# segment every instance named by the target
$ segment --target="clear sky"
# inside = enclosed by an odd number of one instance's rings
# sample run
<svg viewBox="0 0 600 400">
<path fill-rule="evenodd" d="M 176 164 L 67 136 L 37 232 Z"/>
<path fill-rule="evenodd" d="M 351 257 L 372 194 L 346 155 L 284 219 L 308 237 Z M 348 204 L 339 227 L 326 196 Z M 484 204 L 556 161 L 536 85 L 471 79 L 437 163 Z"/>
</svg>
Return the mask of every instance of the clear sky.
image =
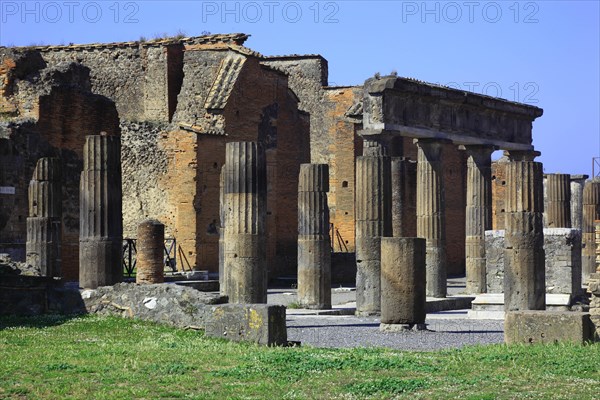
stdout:
<svg viewBox="0 0 600 400">
<path fill-rule="evenodd" d="M 200 35 L 204 32 L 217 33 L 243 32 L 252 35 L 245 45 L 266 55 L 297 54 L 322 54 L 329 62 L 329 81 L 331 85 L 360 84 L 375 73 L 385 74 L 395 71 L 400 75 L 535 105 L 544 109 L 544 115 L 534 123 L 534 146 L 541 151 L 545 171 L 592 175 L 592 157 L 600 157 L 600 9 L 598 0 L 580 1 L 288 1 L 70 1 L 42 1 L 0 0 L 0 45 L 61 44 L 124 41 L 183 33 L 189 36 Z"/>
</svg>

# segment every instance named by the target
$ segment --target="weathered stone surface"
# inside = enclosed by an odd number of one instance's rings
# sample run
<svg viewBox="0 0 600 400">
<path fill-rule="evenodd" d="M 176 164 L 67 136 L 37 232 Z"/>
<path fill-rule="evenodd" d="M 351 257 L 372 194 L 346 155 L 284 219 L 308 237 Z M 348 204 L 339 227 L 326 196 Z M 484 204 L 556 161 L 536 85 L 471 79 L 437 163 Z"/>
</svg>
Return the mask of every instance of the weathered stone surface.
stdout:
<svg viewBox="0 0 600 400">
<path fill-rule="evenodd" d="M 119 136 L 95 135 L 86 136 L 86 142 L 84 148 L 84 168 L 81 174 L 80 195 L 80 247 L 79 251 L 80 259 L 80 286 L 87 288 L 110 285 L 121 281 L 123 273 L 121 264 L 122 240 L 122 192 L 121 181 L 120 140 Z"/>
<path fill-rule="evenodd" d="M 592 322 L 594 326 L 594 338 L 596 341 L 600 341 L 600 273 L 592 273 L 589 278 L 587 292 L 591 295 L 589 308 L 590 316 Z"/>
<path fill-rule="evenodd" d="M 138 230 L 136 248 L 137 252 L 136 275 L 136 283 L 164 283 L 164 225 L 156 220 L 147 220 L 139 225 Z"/>
<path fill-rule="evenodd" d="M 38 161 L 29 185 L 28 193 L 29 215 L 27 222 L 26 262 L 39 271 L 42 276 L 57 277 L 61 275 L 61 258 L 60 254 L 61 244 L 62 194 L 61 169 L 60 160 L 56 158 L 42 158 Z"/>
<path fill-rule="evenodd" d="M 546 174 L 545 207 L 545 227 L 550 228 L 571 228 L 571 179 L 569 174 Z"/>
<path fill-rule="evenodd" d="M 205 332 L 207 336 L 223 338 L 235 341 L 248 341 L 264 345 L 271 345 L 282 346 L 287 345 L 286 310 L 285 306 L 277 305 L 255 304 L 227 304 L 223 305 L 210 307 L 210 313 L 206 322 Z"/>
<path fill-rule="evenodd" d="M 544 229 L 545 279 L 546 293 L 557 294 L 568 294 L 573 297 L 581 293 L 581 232 L 575 229 L 567 228 L 555 228 L 553 229 Z M 498 231 L 486 231 L 486 259 L 487 293 L 503 293 L 505 248 L 505 230 Z"/>
<path fill-rule="evenodd" d="M 327 309 L 331 308 L 331 246 L 329 232 L 329 212 L 327 200 L 327 191 L 329 187 L 329 169 L 327 164 L 301 164 L 298 193 L 298 300 L 305 308 Z"/>
<path fill-rule="evenodd" d="M 546 343 L 569 342 L 580 344 L 593 340 L 593 329 L 589 313 L 565 311 L 567 312 L 553 311 L 514 311 L 506 313 L 505 324 L 505 341 L 507 344 L 522 343 Z"/>
<path fill-rule="evenodd" d="M 225 219 L 226 223 L 224 239 L 224 283 L 226 287 L 225 291 L 231 303 L 266 303 L 267 281 L 265 227 L 266 219 L 266 162 L 263 146 L 254 142 L 227 142 L 224 184 L 224 201 L 227 206 Z"/>
<path fill-rule="evenodd" d="M 425 270 L 426 240 L 419 238 L 388 238 L 381 238 L 381 324 L 424 324 L 426 315 Z"/>
<path fill-rule="evenodd" d="M 468 156 L 467 163 L 466 229 L 465 249 L 466 261 L 466 290 L 468 294 L 484 293 L 486 289 L 485 246 L 485 231 L 490 229 L 492 221 L 491 174 L 491 154 L 495 148 L 488 146 L 464 146 Z"/>
<path fill-rule="evenodd" d="M 543 170 L 542 163 L 532 161 L 540 153 L 534 152 L 510 152 L 510 161 L 507 165 L 507 179 L 505 225 L 505 236 L 504 305 L 506 311 L 521 310 L 539 310 L 545 308 L 545 269 L 543 223 Z"/>
<path fill-rule="evenodd" d="M 392 213 L 392 231 L 394 237 L 416 237 L 416 171 L 417 163 L 403 157 L 393 157 L 391 163 Z"/>
<path fill-rule="evenodd" d="M 545 306 L 545 259 L 543 245 L 544 241 L 543 232 L 543 217 L 541 212 L 507 212 L 506 217 L 504 273 L 504 303 L 506 311 L 523 310 L 543 310 Z"/>
<path fill-rule="evenodd" d="M 571 187 L 571 224 L 574 229 L 582 229 L 583 207 L 583 191 L 586 179 L 590 176 L 587 175 L 571 175 L 570 189 Z"/>
<path fill-rule="evenodd" d="M 445 297 L 447 293 L 447 276 L 445 246 L 445 223 L 444 192 L 442 176 L 443 171 L 442 156 L 443 142 L 436 140 L 420 140 L 417 142 L 418 148 L 417 179 L 417 236 L 427 240 L 427 255 L 426 259 L 427 281 L 426 285 L 427 291 L 427 296 L 438 297 Z"/>
<path fill-rule="evenodd" d="M 365 154 L 372 154 L 358 157 L 356 161 L 356 175 L 357 189 L 355 198 L 356 226 L 356 231 L 355 235 L 357 272 L 356 279 L 357 314 L 376 314 L 380 312 L 380 303 L 381 255 L 380 238 L 391 235 L 391 200 L 390 157 L 383 155 L 373 155 L 377 154 L 384 154 L 385 148 L 375 146 L 370 142 L 366 141 Z"/>
<path fill-rule="evenodd" d="M 204 329 L 212 314 L 212 307 L 216 304 L 226 303 L 226 297 L 214 294 L 201 292 L 194 289 L 173 284 L 149 284 L 141 285 L 130 283 L 120 283 L 113 286 L 105 286 L 90 290 L 82 290 L 81 295 L 85 304 L 86 312 L 92 313 L 114 315 L 130 318 L 135 318 L 182 327 L 195 327 Z"/>
<path fill-rule="evenodd" d="M 595 221 L 600 219 L 600 180 L 595 179 L 590 181 L 586 181 L 583 192 L 583 210 L 582 233 L 582 279 L 585 284 L 590 275 L 596 271 L 596 265 L 595 261 L 596 255 L 595 230 Z"/>
</svg>

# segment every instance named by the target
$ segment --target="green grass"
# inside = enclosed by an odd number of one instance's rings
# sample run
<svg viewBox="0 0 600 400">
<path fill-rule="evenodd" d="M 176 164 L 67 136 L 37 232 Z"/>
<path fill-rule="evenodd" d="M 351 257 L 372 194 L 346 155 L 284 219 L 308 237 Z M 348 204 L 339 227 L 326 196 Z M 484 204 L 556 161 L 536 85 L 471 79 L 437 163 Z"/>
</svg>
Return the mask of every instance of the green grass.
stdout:
<svg viewBox="0 0 600 400">
<path fill-rule="evenodd" d="M 207 338 L 200 332 L 173 328 L 134 320 L 94 316 L 71 318 L 49 316 L 34 318 L 0 318 L 0 398 L 31 399 L 61 399 L 65 398 L 102 399 L 158 398 L 237 399 L 259 398 L 276 399 L 372 398 L 449 399 L 591 399 L 600 397 L 600 345 L 577 346 L 573 345 L 479 346 L 436 352 L 407 352 L 384 349 L 317 349 L 306 346 L 293 348 L 267 348 Z"/>
</svg>

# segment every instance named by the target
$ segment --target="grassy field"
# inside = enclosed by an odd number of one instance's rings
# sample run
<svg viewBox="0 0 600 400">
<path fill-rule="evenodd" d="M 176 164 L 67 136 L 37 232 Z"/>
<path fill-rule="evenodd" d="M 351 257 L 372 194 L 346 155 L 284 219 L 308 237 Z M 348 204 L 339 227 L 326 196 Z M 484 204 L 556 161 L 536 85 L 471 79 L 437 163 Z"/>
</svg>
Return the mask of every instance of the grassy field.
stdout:
<svg viewBox="0 0 600 400">
<path fill-rule="evenodd" d="M 249 344 L 239 344 L 203 337 L 201 332 L 187 331 L 140 321 L 92 316 L 71 319 L 51 316 L 40 318 L 0 318 L 0 398 L 86 399 L 175 398 L 219 399 L 263 398 L 267 399 L 390 398 L 433 399 L 587 399 L 600 398 L 600 345 L 503 346 L 498 345 L 434 352 L 407 352 L 382 349 L 368 349 L 264 348 Z"/>
</svg>

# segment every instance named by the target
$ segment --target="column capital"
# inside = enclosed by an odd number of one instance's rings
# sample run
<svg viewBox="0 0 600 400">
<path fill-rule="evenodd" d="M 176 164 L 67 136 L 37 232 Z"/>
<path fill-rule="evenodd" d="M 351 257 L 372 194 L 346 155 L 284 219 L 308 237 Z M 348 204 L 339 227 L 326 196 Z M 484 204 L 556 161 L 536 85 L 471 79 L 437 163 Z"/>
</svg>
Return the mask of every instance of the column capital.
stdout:
<svg viewBox="0 0 600 400">
<path fill-rule="evenodd" d="M 541 152 L 533 150 L 505 150 L 504 155 L 508 157 L 510 161 L 534 161 L 535 158 L 541 156 Z"/>
<path fill-rule="evenodd" d="M 386 137 L 382 135 L 373 136 L 363 137 L 363 156 L 388 156 L 388 141 Z"/>
</svg>

